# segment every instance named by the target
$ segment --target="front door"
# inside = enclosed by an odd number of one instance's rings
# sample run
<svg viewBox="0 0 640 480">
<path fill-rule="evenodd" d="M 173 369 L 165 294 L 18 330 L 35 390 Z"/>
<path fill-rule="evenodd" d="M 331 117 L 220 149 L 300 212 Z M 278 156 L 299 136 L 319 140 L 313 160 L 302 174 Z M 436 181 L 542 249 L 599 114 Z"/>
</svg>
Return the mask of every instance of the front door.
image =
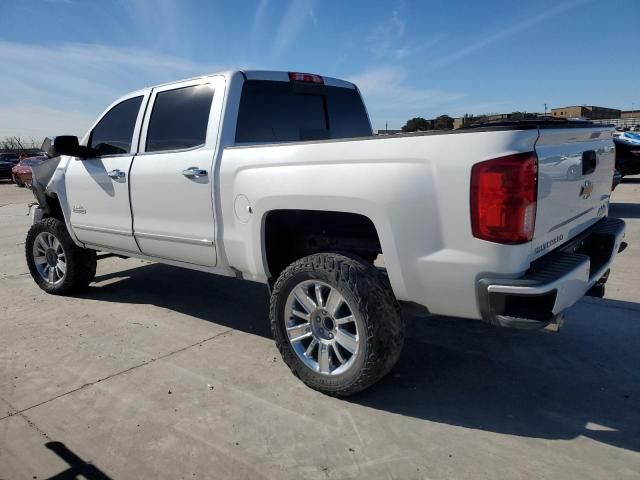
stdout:
<svg viewBox="0 0 640 480">
<path fill-rule="evenodd" d="M 133 252 L 139 251 L 132 232 L 132 221 L 129 194 L 128 178 L 133 157 L 137 148 L 137 139 L 143 116 L 141 112 L 148 95 L 143 92 L 131 96 L 110 107 L 95 125 L 84 142 L 93 152 L 92 157 L 84 159 L 70 159 L 65 176 L 68 199 L 71 211 L 70 222 L 78 239 L 86 244 Z"/>
<path fill-rule="evenodd" d="M 188 81 L 157 88 L 153 90 L 142 130 L 140 152 L 134 159 L 131 171 L 131 196 L 134 234 L 142 252 L 147 255 L 205 266 L 216 266 L 214 203 L 214 163 L 224 87 L 224 77 L 215 76 L 194 81 Z"/>
</svg>

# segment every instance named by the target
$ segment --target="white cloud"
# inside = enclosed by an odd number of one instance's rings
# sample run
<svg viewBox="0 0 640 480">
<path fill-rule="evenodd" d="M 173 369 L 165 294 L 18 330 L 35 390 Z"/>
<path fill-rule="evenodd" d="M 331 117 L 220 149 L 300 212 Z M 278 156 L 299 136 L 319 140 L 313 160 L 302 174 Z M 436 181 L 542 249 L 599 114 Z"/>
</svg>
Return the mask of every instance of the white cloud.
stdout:
<svg viewBox="0 0 640 480">
<path fill-rule="evenodd" d="M 400 128 L 410 117 L 421 116 L 427 118 L 447 113 L 453 109 L 458 110 L 457 106 L 467 95 L 463 93 L 443 91 L 438 89 L 418 88 L 408 85 L 408 70 L 398 66 L 384 65 L 369 69 L 361 73 L 352 76 L 348 79 L 355 83 L 361 91 L 371 117 L 374 128 L 383 128 L 388 120 L 390 128 Z"/>
<path fill-rule="evenodd" d="M 566 11 L 588 2 L 590 0 L 575 0 L 568 3 L 564 3 L 556 6 L 531 17 L 500 30 L 493 34 L 485 37 L 480 37 L 472 43 L 439 59 L 437 59 L 429 63 L 430 69 L 436 69 L 450 64 L 460 59 L 470 55 L 478 51 L 532 27 L 550 18 L 557 16 Z"/>
<path fill-rule="evenodd" d="M 315 4 L 315 0 L 291 0 L 279 24 L 273 44 L 273 54 L 278 57 L 286 51 L 301 33 L 305 24 L 310 19 L 315 25 L 317 21 L 313 8 Z"/>
<path fill-rule="evenodd" d="M 39 105 L 20 105 L 0 108 L 0 137 L 15 136 L 26 138 L 34 138 L 38 144 L 45 136 L 61 135 L 66 134 L 80 136 L 84 135 L 95 120 L 97 115 L 68 110 L 60 110 Z"/>
<path fill-rule="evenodd" d="M 263 30 L 267 9 L 269 5 L 269 0 L 260 0 L 255 10 L 252 28 L 252 35 L 254 38 Z"/>
<path fill-rule="evenodd" d="M 85 117 L 95 118 L 105 107 L 118 97 L 130 91 L 151 85 L 219 70 L 216 66 L 193 62 L 154 51 L 134 48 L 121 48 L 88 44 L 36 45 L 6 42 L 0 42 L 0 63 L 9 67 L 0 71 L 0 116 L 4 119 L 0 133 L 0 138 L 9 134 L 20 135 L 20 129 L 24 129 L 24 135 L 35 135 L 31 132 L 62 133 L 57 130 L 48 130 L 53 126 L 50 121 L 54 111 L 61 126 L 69 127 L 80 124 Z M 9 118 L 10 113 L 18 114 L 19 121 L 12 124 Z M 24 112 L 30 107 L 34 114 L 28 115 Z"/>
<path fill-rule="evenodd" d="M 374 26 L 367 38 L 368 47 L 373 57 L 383 61 L 399 62 L 431 48 L 441 40 L 442 36 L 438 35 L 426 41 L 417 42 L 413 39 L 408 38 L 406 22 L 402 13 L 403 8 L 401 4 L 398 8 L 391 11 L 391 15 L 384 21 Z"/>
</svg>

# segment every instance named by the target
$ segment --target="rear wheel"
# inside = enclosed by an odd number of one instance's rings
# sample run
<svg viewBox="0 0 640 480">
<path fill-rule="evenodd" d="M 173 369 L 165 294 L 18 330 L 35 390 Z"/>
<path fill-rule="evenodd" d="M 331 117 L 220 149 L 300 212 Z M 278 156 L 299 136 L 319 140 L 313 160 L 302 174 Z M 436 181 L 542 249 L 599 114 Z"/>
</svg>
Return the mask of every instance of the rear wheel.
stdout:
<svg viewBox="0 0 640 480">
<path fill-rule="evenodd" d="M 330 395 L 347 396 L 365 389 L 386 375 L 396 362 L 402 349 L 404 332 L 398 305 L 384 277 L 372 266 L 363 261 L 340 254 L 323 253 L 309 256 L 295 262 L 282 273 L 274 286 L 270 309 L 271 327 L 283 359 L 295 375 L 312 388 Z"/>
<path fill-rule="evenodd" d="M 95 251 L 82 248 L 77 246 L 70 237 L 64 223 L 56 218 L 47 218 L 31 226 L 28 233 L 25 248 L 26 259 L 31 275 L 40 288 L 48 293 L 55 294 L 67 294 L 84 288 L 92 281 L 95 275 L 97 262 Z"/>
</svg>

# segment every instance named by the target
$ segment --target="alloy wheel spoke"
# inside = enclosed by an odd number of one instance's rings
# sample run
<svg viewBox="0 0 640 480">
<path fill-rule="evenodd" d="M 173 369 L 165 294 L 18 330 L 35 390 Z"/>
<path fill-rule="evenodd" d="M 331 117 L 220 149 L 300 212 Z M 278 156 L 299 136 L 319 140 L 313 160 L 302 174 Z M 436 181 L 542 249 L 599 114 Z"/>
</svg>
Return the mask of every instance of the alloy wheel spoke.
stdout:
<svg viewBox="0 0 640 480">
<path fill-rule="evenodd" d="M 289 337 L 291 342 L 296 342 L 301 340 L 305 338 L 308 338 L 312 336 L 311 328 L 309 323 L 303 323 L 295 326 L 287 327 L 287 333 Z"/>
<path fill-rule="evenodd" d="M 57 253 L 60 249 L 61 251 L 61 244 L 58 240 L 57 238 L 53 237 L 52 246 L 52 247 Z"/>
<path fill-rule="evenodd" d="M 348 316 L 336 319 L 335 320 L 335 324 L 338 326 L 353 322 L 354 322 L 354 318 L 353 315 L 348 315 Z"/>
<path fill-rule="evenodd" d="M 335 337 L 336 342 L 340 344 L 344 348 L 352 354 L 356 352 L 358 344 L 357 339 L 355 336 L 341 329 L 337 329 Z"/>
<path fill-rule="evenodd" d="M 36 265 L 41 265 L 46 263 L 47 261 L 45 256 L 43 255 L 39 256 L 35 256 L 34 258 L 34 261 Z"/>
<path fill-rule="evenodd" d="M 327 299 L 325 308 L 331 315 L 335 316 L 337 311 L 340 306 L 344 301 L 344 300 L 338 291 L 333 287 L 330 291 Z"/>
<path fill-rule="evenodd" d="M 315 284 L 314 289 L 315 291 L 316 305 L 321 308 L 324 307 L 324 301 L 322 295 L 322 286 L 319 284 Z"/>
<path fill-rule="evenodd" d="M 48 268 L 47 279 L 49 283 L 53 283 L 55 282 L 54 277 L 54 268 L 50 267 Z"/>
<path fill-rule="evenodd" d="M 315 302 L 310 298 L 305 290 L 301 287 L 297 287 L 293 292 L 296 299 L 306 311 L 309 315 L 317 307 Z"/>
<path fill-rule="evenodd" d="M 314 349 L 318 344 L 318 340 L 315 338 L 314 337 L 305 351 L 304 353 L 307 357 L 311 356 L 312 353 Z"/>
<path fill-rule="evenodd" d="M 298 311 L 294 309 L 292 309 L 291 313 L 295 316 L 308 322 L 310 319 L 310 314 Z"/>
<path fill-rule="evenodd" d="M 321 373 L 329 373 L 330 371 L 329 354 L 328 345 L 324 343 L 319 343 L 318 348 L 318 368 Z"/>
<path fill-rule="evenodd" d="M 336 358 L 341 365 L 345 363 L 346 360 L 345 360 L 340 351 L 338 346 L 334 344 L 333 343 L 332 347 L 334 354 Z"/>
<path fill-rule="evenodd" d="M 42 252 L 42 253 L 46 252 L 46 251 L 48 247 L 45 240 L 44 236 L 39 236 L 37 239 L 38 250 Z"/>
</svg>

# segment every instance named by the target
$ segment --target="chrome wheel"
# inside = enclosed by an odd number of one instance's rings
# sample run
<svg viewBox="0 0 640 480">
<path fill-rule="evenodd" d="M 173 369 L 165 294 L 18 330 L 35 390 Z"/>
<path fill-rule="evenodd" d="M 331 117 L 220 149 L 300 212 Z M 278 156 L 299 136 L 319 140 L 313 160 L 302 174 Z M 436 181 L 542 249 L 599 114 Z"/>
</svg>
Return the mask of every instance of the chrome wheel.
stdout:
<svg viewBox="0 0 640 480">
<path fill-rule="evenodd" d="M 288 338 L 296 354 L 310 369 L 325 375 L 337 375 L 345 372 L 352 366 L 359 352 L 359 337 L 358 326 L 352 309 L 345 299 L 336 288 L 318 280 L 308 280 L 300 283 L 292 290 L 287 299 L 285 310 L 285 324 Z"/>
<path fill-rule="evenodd" d="M 33 257 L 36 269 L 40 276 L 49 284 L 56 285 L 62 282 L 65 278 L 67 265 L 65 252 L 61 243 L 52 233 L 46 232 L 41 232 L 35 239 L 33 246 Z"/>
</svg>

